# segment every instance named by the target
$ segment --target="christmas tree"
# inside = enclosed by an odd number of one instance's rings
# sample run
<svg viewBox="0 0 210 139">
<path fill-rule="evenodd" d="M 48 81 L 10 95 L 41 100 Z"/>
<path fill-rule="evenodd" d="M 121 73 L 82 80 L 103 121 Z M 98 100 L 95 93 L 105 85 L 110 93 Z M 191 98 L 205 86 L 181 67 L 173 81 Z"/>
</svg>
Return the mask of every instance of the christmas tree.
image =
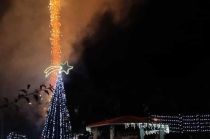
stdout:
<svg viewBox="0 0 210 139">
<path fill-rule="evenodd" d="M 61 73 L 59 75 L 58 73 L 58 78 L 56 82 L 56 87 L 53 94 L 51 102 L 49 108 L 49 110 L 47 118 L 45 122 L 44 128 L 42 132 L 42 139 L 71 139 L 71 128 L 70 117 L 69 112 L 66 105 L 66 98 L 64 86 Z"/>
</svg>

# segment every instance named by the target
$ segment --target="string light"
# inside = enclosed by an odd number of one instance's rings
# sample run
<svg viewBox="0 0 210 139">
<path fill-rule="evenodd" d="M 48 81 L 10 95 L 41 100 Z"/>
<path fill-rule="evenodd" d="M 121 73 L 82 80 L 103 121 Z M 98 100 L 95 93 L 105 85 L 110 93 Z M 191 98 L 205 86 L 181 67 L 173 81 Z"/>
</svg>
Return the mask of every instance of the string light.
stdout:
<svg viewBox="0 0 210 139">
<path fill-rule="evenodd" d="M 130 127 L 134 128 L 138 127 L 139 129 L 143 129 L 146 135 L 159 134 L 159 133 L 162 129 L 165 134 L 169 134 L 169 126 L 165 124 L 153 123 L 125 123 L 124 126 L 125 124 L 125 128 L 129 128 Z"/>
<path fill-rule="evenodd" d="M 60 74 L 58 74 L 58 79 L 56 83 L 56 88 L 52 97 L 52 99 L 50 104 L 48 116 L 47 116 L 46 120 L 42 134 L 42 139 L 70 139 L 71 137 L 71 128 L 70 117 L 69 112 L 66 105 L 66 99 L 63 81 L 62 79 L 62 75 Z"/>
<path fill-rule="evenodd" d="M 26 135 L 21 135 L 17 133 L 13 132 L 9 133 L 9 135 L 7 137 L 7 139 L 27 139 Z"/>
<path fill-rule="evenodd" d="M 179 133 L 187 133 L 191 132 L 193 133 L 206 132 L 210 132 L 210 115 L 191 115 L 183 115 L 179 114 L 179 115 L 170 116 L 158 115 L 154 115 L 150 116 L 156 119 L 159 119 L 159 122 L 165 124 L 169 125 L 170 129 L 170 132 Z"/>
</svg>

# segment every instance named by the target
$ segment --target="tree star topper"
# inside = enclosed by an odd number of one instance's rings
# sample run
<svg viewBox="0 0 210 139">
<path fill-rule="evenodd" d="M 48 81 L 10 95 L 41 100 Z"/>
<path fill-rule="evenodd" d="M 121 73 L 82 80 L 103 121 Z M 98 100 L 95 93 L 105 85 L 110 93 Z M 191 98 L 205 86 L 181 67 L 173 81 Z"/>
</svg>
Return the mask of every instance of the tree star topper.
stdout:
<svg viewBox="0 0 210 139">
<path fill-rule="evenodd" d="M 69 62 L 67 60 L 64 64 L 63 62 L 60 66 L 51 66 L 49 67 L 44 71 L 46 79 L 50 74 L 51 74 L 55 72 L 64 73 L 67 75 L 69 74 L 70 70 L 74 69 L 73 68 L 73 66 L 71 66 L 67 63 Z"/>
</svg>

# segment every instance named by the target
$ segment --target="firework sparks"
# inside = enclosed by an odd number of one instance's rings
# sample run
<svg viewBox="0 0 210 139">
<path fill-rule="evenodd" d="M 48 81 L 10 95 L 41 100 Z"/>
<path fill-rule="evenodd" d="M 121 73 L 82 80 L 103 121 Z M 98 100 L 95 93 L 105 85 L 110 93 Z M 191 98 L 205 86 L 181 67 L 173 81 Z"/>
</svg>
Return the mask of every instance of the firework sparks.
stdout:
<svg viewBox="0 0 210 139">
<path fill-rule="evenodd" d="M 54 66 L 59 66 L 61 62 L 61 25 L 60 18 L 61 8 L 61 4 L 60 0 L 50 0 L 49 6 L 50 14 L 50 26 L 51 32 L 50 30 L 51 36 L 50 35 L 51 49 L 51 55 L 52 59 L 51 60 L 51 64 Z M 55 78 L 56 80 L 57 74 L 55 73 L 51 75 L 51 77 L 50 81 L 53 85 L 55 82 Z"/>
</svg>

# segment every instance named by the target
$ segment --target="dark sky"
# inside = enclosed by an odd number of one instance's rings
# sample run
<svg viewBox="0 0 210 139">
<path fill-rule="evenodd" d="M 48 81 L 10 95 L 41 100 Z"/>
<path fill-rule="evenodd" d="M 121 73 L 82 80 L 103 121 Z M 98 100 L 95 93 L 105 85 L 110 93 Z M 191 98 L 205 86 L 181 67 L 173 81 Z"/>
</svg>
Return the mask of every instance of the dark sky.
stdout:
<svg viewBox="0 0 210 139">
<path fill-rule="evenodd" d="M 208 49 L 209 45 L 209 33 L 210 17 L 209 2 L 204 2 L 196 0 L 186 1 L 181 0 L 171 1 L 164 1 L 148 0 L 142 5 L 134 5 L 125 22 L 120 24 L 113 23 L 112 14 L 108 12 L 101 17 L 92 21 L 94 22 L 99 21 L 97 29 L 93 36 L 84 37 L 80 45 L 87 46 L 80 61 L 71 75 L 70 79 L 66 79 L 66 86 L 69 98 L 69 106 L 80 109 L 78 115 L 73 115 L 74 118 L 79 118 L 89 122 L 121 115 L 145 115 L 144 108 L 148 106 L 149 108 L 148 112 L 153 113 L 175 114 L 182 113 L 205 113 L 209 112 L 210 104 L 209 98 L 210 86 L 210 58 Z"/>
</svg>

